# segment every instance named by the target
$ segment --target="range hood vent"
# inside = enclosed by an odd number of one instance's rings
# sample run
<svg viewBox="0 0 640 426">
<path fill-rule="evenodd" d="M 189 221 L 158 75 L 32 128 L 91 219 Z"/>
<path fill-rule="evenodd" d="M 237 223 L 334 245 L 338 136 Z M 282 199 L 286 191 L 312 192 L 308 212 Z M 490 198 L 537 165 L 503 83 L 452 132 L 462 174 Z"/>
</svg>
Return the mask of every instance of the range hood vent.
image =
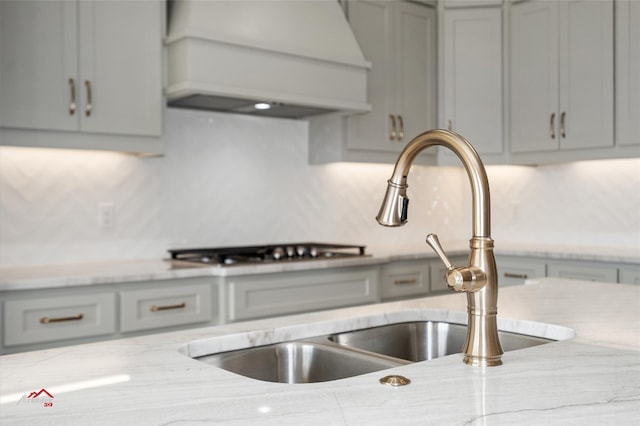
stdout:
<svg viewBox="0 0 640 426">
<path fill-rule="evenodd" d="M 279 0 L 227 1 L 177 0 L 170 3 L 169 33 L 166 40 L 168 59 L 168 82 L 166 94 L 170 106 L 288 118 L 300 118 L 330 112 L 358 113 L 372 110 L 366 99 L 367 87 L 367 72 L 371 64 L 365 60 L 339 4 L 334 0 Z"/>
</svg>

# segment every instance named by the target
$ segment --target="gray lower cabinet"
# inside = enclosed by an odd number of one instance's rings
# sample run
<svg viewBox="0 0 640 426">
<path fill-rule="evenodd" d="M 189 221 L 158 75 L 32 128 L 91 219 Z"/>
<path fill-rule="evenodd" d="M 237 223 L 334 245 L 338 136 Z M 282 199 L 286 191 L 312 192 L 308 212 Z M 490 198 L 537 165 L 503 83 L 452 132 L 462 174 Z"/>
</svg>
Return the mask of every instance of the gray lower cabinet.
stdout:
<svg viewBox="0 0 640 426">
<path fill-rule="evenodd" d="M 20 352 L 126 337 L 137 335 L 184 329 L 200 325 L 214 325 L 220 323 L 218 300 L 218 288 L 211 277 L 197 277 L 193 278 L 162 280 L 41 290 L 9 291 L 0 293 L 2 326 L 1 354 Z"/>
<path fill-rule="evenodd" d="M 0 354 L 5 354 L 154 333 L 274 316 L 373 303 L 382 301 L 425 296 L 449 292 L 445 277 L 446 269 L 437 257 L 411 260 L 397 260 L 387 264 L 221 277 L 200 277 L 40 290 L 8 291 L 0 293 L 0 312 L 2 335 Z M 499 286 L 523 284 L 525 280 L 544 276 L 640 285 L 640 265 L 633 263 L 614 263 L 497 255 Z M 467 256 L 451 256 L 453 266 L 464 266 L 467 261 Z"/>
<path fill-rule="evenodd" d="M 231 322 L 264 317 L 379 302 L 379 266 L 371 267 L 354 267 L 307 271 L 225 277 L 224 284 L 228 298 L 226 320 Z"/>
</svg>

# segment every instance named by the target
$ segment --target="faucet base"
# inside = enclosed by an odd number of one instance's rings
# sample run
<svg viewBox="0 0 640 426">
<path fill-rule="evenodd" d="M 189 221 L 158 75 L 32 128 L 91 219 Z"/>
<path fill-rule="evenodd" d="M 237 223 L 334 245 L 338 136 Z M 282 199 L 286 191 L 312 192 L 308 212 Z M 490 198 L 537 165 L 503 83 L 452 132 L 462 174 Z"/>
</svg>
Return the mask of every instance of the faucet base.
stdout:
<svg viewBox="0 0 640 426">
<path fill-rule="evenodd" d="M 502 365 L 501 356 L 502 355 L 498 355 L 493 357 L 480 357 L 465 355 L 463 361 L 467 364 L 473 366 L 486 367 L 497 366 Z"/>
<path fill-rule="evenodd" d="M 467 333 L 466 342 L 463 348 L 464 358 L 464 362 L 469 365 L 486 367 L 502 365 L 501 357 L 503 352 L 499 339 L 497 327 L 497 323 L 495 309 L 492 313 L 484 314 L 474 314 L 473 308 L 469 307 Z"/>
</svg>

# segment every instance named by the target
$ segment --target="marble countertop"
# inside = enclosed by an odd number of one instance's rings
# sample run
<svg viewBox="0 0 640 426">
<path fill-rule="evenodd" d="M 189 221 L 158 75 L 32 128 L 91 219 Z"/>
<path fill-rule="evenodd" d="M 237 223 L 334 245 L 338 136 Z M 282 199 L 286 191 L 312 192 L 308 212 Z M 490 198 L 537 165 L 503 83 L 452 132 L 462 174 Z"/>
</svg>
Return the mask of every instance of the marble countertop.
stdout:
<svg viewBox="0 0 640 426">
<path fill-rule="evenodd" d="M 362 266 L 387 263 L 392 261 L 422 259 L 435 259 L 437 255 L 424 243 L 416 244 L 381 246 L 370 246 L 365 249 L 369 256 L 363 257 L 323 260 L 255 265 L 240 265 L 229 267 L 199 265 L 191 263 L 166 261 L 159 259 L 149 259 L 88 263 L 0 268 L 0 291 L 26 290 L 94 285 L 113 284 L 129 282 L 211 276 L 227 276 L 309 270 L 342 267 Z M 497 256 L 527 256 L 540 258 L 640 264 L 640 249 L 607 248 L 582 246 L 555 246 L 551 248 L 546 245 L 538 244 L 496 242 L 495 252 Z M 447 242 L 446 249 L 449 256 L 464 255 L 468 254 L 468 241 L 463 241 Z"/>
<path fill-rule="evenodd" d="M 19 354 L 0 356 L 0 422 L 4 425 L 38 425 L 137 424 L 141 425 L 206 424 L 341 425 L 412 424 L 458 425 L 635 424 L 640 416 L 640 286 L 608 284 L 547 278 L 527 285 L 500 289 L 498 325 L 499 329 L 565 340 L 503 354 L 503 366 L 480 369 L 463 364 L 459 354 L 331 382 L 293 385 L 256 381 L 192 360 L 192 356 L 392 323 L 422 319 L 465 321 L 466 297 L 458 294 L 305 314 Z M 378 384 L 378 379 L 388 374 L 403 374 L 413 382 L 399 389 Z M 54 397 L 28 404 L 23 397 L 44 389 Z"/>
</svg>

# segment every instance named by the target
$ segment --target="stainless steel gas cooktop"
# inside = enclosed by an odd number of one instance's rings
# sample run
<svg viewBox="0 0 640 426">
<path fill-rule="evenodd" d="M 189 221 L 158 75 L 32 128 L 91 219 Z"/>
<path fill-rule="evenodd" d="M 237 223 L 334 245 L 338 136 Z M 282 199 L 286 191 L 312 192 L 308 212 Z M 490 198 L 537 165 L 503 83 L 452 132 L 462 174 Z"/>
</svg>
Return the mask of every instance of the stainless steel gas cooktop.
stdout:
<svg viewBox="0 0 640 426">
<path fill-rule="evenodd" d="M 225 266 L 230 265 L 306 261 L 336 259 L 351 257 L 365 256 L 365 246 L 355 245 L 333 244 L 309 242 L 303 243 L 291 243 L 255 246 L 248 246 L 213 248 L 174 249 L 168 250 L 171 256 L 171 260 L 175 260 L 205 264 Z"/>
</svg>

